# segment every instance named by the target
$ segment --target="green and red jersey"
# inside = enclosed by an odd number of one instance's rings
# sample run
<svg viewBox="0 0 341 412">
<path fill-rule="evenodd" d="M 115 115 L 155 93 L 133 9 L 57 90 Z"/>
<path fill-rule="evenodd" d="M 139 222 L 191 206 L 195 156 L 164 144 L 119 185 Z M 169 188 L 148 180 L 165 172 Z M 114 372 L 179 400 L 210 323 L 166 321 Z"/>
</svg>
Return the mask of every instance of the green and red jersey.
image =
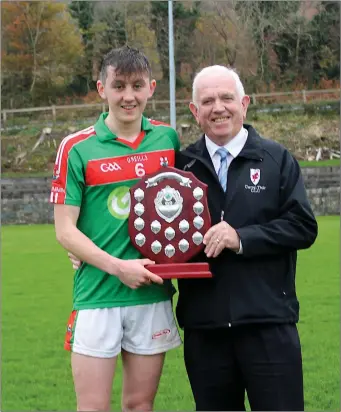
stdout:
<svg viewBox="0 0 341 412">
<path fill-rule="evenodd" d="M 56 159 L 50 199 L 51 203 L 71 205 L 81 207 L 77 227 L 100 248 L 111 255 L 121 259 L 137 259 L 142 257 L 130 241 L 128 230 L 128 219 L 130 208 L 130 196 L 129 189 L 143 176 L 158 170 L 166 159 L 169 166 L 174 166 L 175 152 L 181 148 L 176 130 L 164 124 L 142 117 L 141 133 L 133 143 L 121 139 L 112 133 L 105 123 L 108 113 L 103 113 L 95 125 L 64 138 L 59 147 Z M 84 309 L 148 304 L 170 299 L 172 292 L 170 281 L 160 285 L 153 284 L 133 290 L 121 283 L 117 277 L 108 274 L 84 262 L 76 272 L 74 283 L 74 310 Z"/>
</svg>

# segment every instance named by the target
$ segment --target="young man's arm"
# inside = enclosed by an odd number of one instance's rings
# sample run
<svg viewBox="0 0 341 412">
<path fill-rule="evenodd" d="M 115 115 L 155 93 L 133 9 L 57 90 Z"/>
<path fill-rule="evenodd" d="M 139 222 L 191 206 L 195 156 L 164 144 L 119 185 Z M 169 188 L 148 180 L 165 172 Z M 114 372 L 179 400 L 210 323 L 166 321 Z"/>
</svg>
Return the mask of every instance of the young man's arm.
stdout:
<svg viewBox="0 0 341 412">
<path fill-rule="evenodd" d="M 64 248 L 79 257 L 83 261 L 100 269 L 105 272 L 116 276 L 125 284 L 130 287 L 135 289 L 143 284 L 153 282 L 159 283 L 163 282 L 161 278 L 148 271 L 144 266 L 152 262 L 148 259 L 134 260 L 121 260 L 113 257 L 99 248 L 77 228 L 77 222 L 80 212 L 85 185 L 83 160 L 77 146 L 92 136 L 94 131 L 90 128 L 64 138 L 59 147 L 56 159 L 51 191 L 50 202 L 54 203 L 55 217 L 55 225 L 56 235 L 59 242 Z"/>
<path fill-rule="evenodd" d="M 82 261 L 96 267 L 105 272 L 118 277 L 126 285 L 134 289 L 144 284 L 149 284 L 151 280 L 156 283 L 163 283 L 161 278 L 147 270 L 144 266 L 153 263 L 150 259 L 130 260 L 122 260 L 112 256 L 98 247 L 86 236 L 77 228 L 76 224 L 78 219 L 80 208 L 75 206 L 56 204 L 54 207 L 55 229 L 58 242 L 67 250 L 71 252 Z"/>
</svg>

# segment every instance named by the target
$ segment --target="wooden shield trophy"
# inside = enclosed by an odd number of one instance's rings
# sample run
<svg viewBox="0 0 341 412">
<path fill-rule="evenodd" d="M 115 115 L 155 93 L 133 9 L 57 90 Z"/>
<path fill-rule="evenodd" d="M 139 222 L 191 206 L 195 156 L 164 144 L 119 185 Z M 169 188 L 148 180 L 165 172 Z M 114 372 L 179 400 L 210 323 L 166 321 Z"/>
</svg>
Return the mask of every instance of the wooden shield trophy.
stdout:
<svg viewBox="0 0 341 412">
<path fill-rule="evenodd" d="M 195 278 L 212 277 L 208 263 L 186 263 L 204 248 L 203 239 L 205 233 L 210 228 L 211 222 L 207 201 L 207 186 L 199 180 L 190 172 L 186 172 L 167 166 L 154 173 L 143 177 L 140 181 L 130 189 L 131 205 L 129 220 L 129 235 L 134 246 L 140 251 L 142 255 L 156 262 L 156 264 L 145 266 L 152 272 L 163 278 Z"/>
</svg>

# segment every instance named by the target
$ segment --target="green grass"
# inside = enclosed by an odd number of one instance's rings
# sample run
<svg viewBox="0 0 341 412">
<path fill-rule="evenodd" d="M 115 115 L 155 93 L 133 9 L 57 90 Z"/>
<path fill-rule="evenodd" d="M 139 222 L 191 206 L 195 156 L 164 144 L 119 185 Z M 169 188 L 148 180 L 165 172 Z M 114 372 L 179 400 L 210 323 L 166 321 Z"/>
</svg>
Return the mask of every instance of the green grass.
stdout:
<svg viewBox="0 0 341 412">
<path fill-rule="evenodd" d="M 2 296 L 2 411 L 15 410 L 53 410 L 57 411 L 75 410 L 75 400 L 68 353 L 63 348 L 65 325 L 71 309 L 72 283 L 72 270 L 65 253 L 56 243 L 52 226 L 48 225 L 34 226 L 5 226 L 2 230 L 2 261 L 3 265 Z M 340 410 L 340 347 L 339 226 L 339 217 L 320 217 L 319 222 L 319 237 L 311 249 L 300 252 L 297 277 L 297 289 L 301 305 L 301 319 L 299 325 L 303 350 L 306 406 L 306 410 Z M 168 354 L 155 405 L 155 410 L 194 410 L 194 405 L 183 362 L 182 346 Z M 121 368 L 120 363 L 114 386 L 113 409 L 120 410 Z"/>
<path fill-rule="evenodd" d="M 42 171 L 40 172 L 5 172 L 1 174 L 1 177 L 4 178 L 26 178 L 31 177 L 38 178 L 43 177 L 52 178 L 53 171 L 50 172 Z"/>
<path fill-rule="evenodd" d="M 340 159 L 329 159 L 331 160 L 313 161 L 299 161 L 300 166 L 303 167 L 316 167 L 335 166 L 340 166 Z"/>
</svg>

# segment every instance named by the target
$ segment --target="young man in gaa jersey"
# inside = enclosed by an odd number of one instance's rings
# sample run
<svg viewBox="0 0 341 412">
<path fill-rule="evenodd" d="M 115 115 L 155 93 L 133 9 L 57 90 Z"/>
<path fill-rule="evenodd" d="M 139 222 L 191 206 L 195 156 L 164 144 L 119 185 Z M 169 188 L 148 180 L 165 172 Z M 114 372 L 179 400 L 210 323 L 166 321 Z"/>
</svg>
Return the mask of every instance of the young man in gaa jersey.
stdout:
<svg viewBox="0 0 341 412">
<path fill-rule="evenodd" d="M 145 265 L 154 263 L 148 259 L 143 259 L 130 241 L 128 233 L 128 217 L 130 206 L 129 188 L 146 174 L 157 171 L 166 157 L 170 166 L 174 165 L 175 151 L 179 149 L 179 141 L 176 131 L 169 127 L 147 120 L 143 114 L 147 101 L 153 94 L 156 83 L 152 80 L 149 62 L 143 54 L 134 49 L 126 47 L 113 50 L 105 56 L 97 86 L 100 96 L 108 101 L 109 112 L 101 115 L 95 125 L 65 138 L 60 145 L 57 155 L 50 199 L 55 205 L 55 226 L 57 239 L 64 248 L 79 258 L 83 262 L 75 275 L 72 313 L 68 323 L 65 348 L 72 351 L 71 361 L 77 400 L 77 410 L 110 410 L 110 405 L 113 379 L 118 353 L 122 354 L 123 368 L 122 410 L 152 410 L 166 351 L 179 346 L 181 342 L 173 315 L 171 301 L 173 292 L 171 283 L 163 280 L 146 269 Z"/>
</svg>

